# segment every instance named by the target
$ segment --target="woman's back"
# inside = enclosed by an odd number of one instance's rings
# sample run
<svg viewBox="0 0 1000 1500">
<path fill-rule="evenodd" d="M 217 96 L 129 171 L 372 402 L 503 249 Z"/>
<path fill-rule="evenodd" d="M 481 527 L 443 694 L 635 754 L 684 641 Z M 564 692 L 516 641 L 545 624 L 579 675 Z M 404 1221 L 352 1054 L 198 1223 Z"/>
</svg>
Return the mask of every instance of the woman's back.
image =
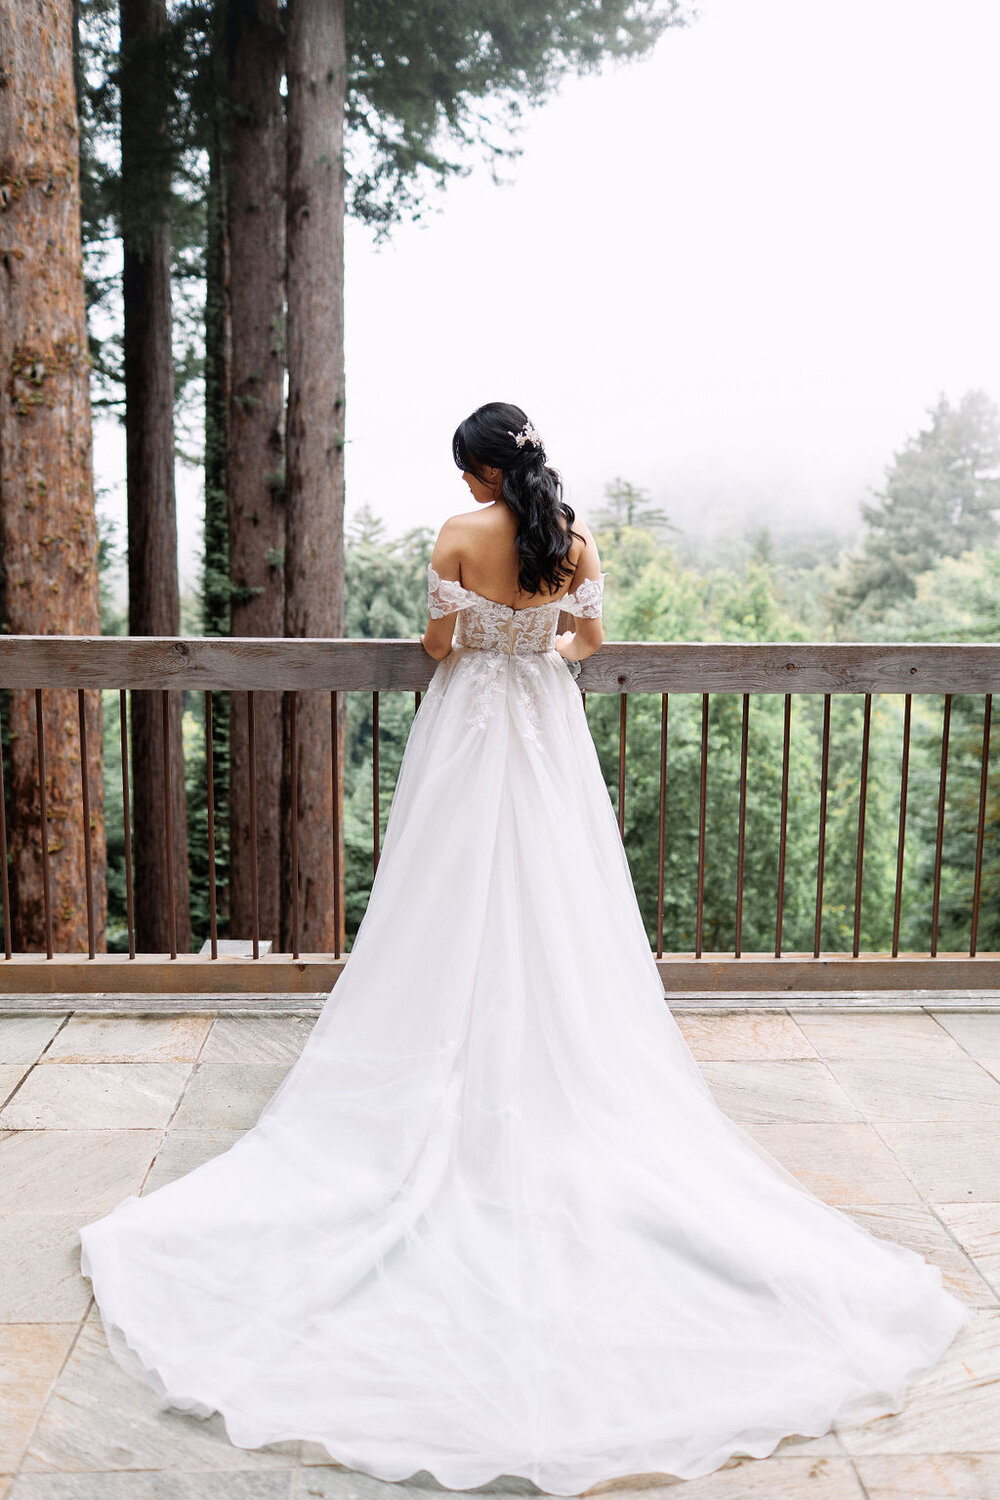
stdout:
<svg viewBox="0 0 1000 1500">
<path fill-rule="evenodd" d="M 464 587 L 486 598 L 519 609 L 555 602 L 571 591 L 577 565 L 585 549 L 586 535 L 583 523 L 574 522 L 574 531 L 584 533 L 583 537 L 574 534 L 566 560 L 570 570 L 558 591 L 527 593 L 518 587 L 519 560 L 516 548 L 517 520 L 506 504 L 499 502 L 451 518 L 458 548 L 460 580 Z"/>
</svg>

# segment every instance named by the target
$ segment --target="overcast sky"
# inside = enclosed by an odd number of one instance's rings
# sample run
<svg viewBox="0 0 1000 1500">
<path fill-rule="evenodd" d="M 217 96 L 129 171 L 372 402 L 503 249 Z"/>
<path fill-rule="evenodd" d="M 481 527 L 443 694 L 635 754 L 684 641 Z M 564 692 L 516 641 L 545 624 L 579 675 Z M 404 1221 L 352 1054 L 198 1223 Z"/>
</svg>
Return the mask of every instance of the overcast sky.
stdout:
<svg viewBox="0 0 1000 1500">
<path fill-rule="evenodd" d="M 644 488 L 683 524 L 716 531 L 779 511 L 806 524 L 848 526 L 890 459 L 942 392 L 954 399 L 975 385 L 1000 399 L 1000 235 L 996 159 L 1000 127 L 1000 5 L 997 0 L 785 0 L 700 0 L 700 16 L 686 29 L 668 31 L 649 60 L 565 84 L 559 96 L 529 115 L 507 186 L 495 187 L 484 167 L 450 186 L 423 224 L 404 226 L 380 249 L 358 225 L 349 226 L 347 262 L 347 512 L 367 503 L 396 533 L 420 522 L 435 527 L 470 502 L 449 456 L 456 422 L 484 400 L 520 403 L 541 431 L 577 512 L 587 519 L 616 475 Z M 185 477 L 181 527 L 182 572 L 191 579 L 201 510 L 196 480 Z M 106 442 L 101 458 L 109 477 L 117 466 Z"/>
</svg>

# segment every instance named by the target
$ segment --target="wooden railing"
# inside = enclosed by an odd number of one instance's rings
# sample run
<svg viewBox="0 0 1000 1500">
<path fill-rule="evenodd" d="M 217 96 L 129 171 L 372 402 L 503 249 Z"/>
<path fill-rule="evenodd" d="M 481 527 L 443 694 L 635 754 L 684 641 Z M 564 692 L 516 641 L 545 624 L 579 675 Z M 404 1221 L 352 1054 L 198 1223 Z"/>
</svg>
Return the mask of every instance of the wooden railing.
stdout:
<svg viewBox="0 0 1000 1500">
<path fill-rule="evenodd" d="M 585 663 L 578 684 L 583 694 L 618 694 L 617 767 L 605 769 L 625 838 L 630 699 L 639 694 L 659 697 L 659 793 L 656 810 L 657 876 L 654 950 L 667 989 L 709 990 L 1000 988 L 1000 953 L 979 951 L 978 934 L 984 908 L 984 853 L 998 832 L 987 812 L 996 787 L 991 778 L 991 695 L 1000 688 L 1000 645 L 608 643 Z M 44 692 L 72 688 L 78 695 L 82 766 L 87 764 L 85 696 L 92 691 L 131 690 L 161 692 L 165 743 L 169 694 L 204 692 L 209 723 L 214 693 L 247 693 L 251 716 L 256 692 L 328 693 L 334 724 L 345 692 L 373 695 L 374 855 L 378 855 L 378 713 L 380 694 L 413 693 L 415 709 L 436 665 L 413 640 L 329 640 L 0 637 L 0 689 L 33 691 L 40 732 Z M 210 954 L 137 954 L 131 926 L 128 955 L 96 953 L 92 921 L 87 956 L 53 952 L 49 925 L 48 955 L 11 952 L 6 830 L 0 796 L 0 837 L 6 959 L 0 963 L 0 992 L 153 990 L 202 993 L 322 990 L 334 983 L 347 955 L 302 953 L 262 954 L 255 930 L 249 958 L 218 954 L 214 919 Z M 748 744 L 752 700 L 778 694 L 784 705 L 780 757 L 780 806 L 774 844 L 776 887 L 773 946 L 766 952 L 746 952 L 742 940 L 748 797 Z M 860 950 L 873 697 L 896 694 L 901 707 L 892 942 L 882 953 Z M 899 943 L 910 769 L 911 712 L 915 698 L 942 695 L 929 944 L 924 952 L 901 952 Z M 822 702 L 812 949 L 788 953 L 784 939 L 792 705 L 800 696 Z M 671 698 L 696 694 L 701 703 L 697 783 L 698 829 L 691 943 L 684 951 L 664 952 L 665 865 L 670 835 L 669 805 Z M 710 706 L 714 695 L 738 695 L 741 725 L 734 867 L 731 872 L 735 938 L 728 952 L 708 951 L 704 903 L 710 800 Z M 857 794 L 853 913 L 845 928 L 852 941 L 839 952 L 823 947 L 832 698 L 856 694 L 864 709 L 856 760 Z M 968 941 L 959 952 L 939 951 L 939 913 L 945 855 L 950 725 L 956 695 L 975 697 L 979 739 L 978 785 L 969 868 Z M 39 817 L 45 827 L 45 749 L 41 732 L 37 741 Z M 129 763 L 122 754 L 127 852 L 135 858 L 128 833 Z M 211 781 L 206 792 L 210 825 L 214 812 Z M 338 777 L 334 731 L 330 774 Z M 81 776 L 81 817 L 87 818 Z"/>
</svg>

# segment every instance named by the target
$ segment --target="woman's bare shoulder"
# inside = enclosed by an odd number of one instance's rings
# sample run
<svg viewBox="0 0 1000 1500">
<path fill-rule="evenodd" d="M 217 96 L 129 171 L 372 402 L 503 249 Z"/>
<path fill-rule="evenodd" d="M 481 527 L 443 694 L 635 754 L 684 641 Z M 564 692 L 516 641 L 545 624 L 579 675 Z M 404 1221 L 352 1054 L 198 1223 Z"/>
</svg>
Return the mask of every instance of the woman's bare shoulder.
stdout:
<svg viewBox="0 0 1000 1500">
<path fill-rule="evenodd" d="M 456 537 L 481 535 L 498 529 L 496 518 L 490 516 L 491 507 L 485 511 L 478 509 L 454 514 L 446 519 L 440 528 L 442 533 L 446 532 Z"/>
</svg>

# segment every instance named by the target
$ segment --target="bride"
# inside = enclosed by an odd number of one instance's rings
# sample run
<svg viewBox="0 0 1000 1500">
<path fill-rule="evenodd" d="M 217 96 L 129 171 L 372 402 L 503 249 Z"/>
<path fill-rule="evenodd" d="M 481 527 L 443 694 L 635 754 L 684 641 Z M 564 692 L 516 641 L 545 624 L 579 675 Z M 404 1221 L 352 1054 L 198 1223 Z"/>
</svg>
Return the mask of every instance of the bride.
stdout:
<svg viewBox="0 0 1000 1500">
<path fill-rule="evenodd" d="M 666 1004 L 572 667 L 600 647 L 603 577 L 594 538 L 565 502 L 537 431 L 517 406 L 491 402 L 462 422 L 453 452 L 478 508 L 444 523 L 429 562 L 426 650 L 439 661 L 409 734 L 369 903 L 348 962 L 300 1057 L 252 1129 L 220 1157 L 81 1228 L 82 1257 L 115 1358 L 179 1411 L 221 1415 L 230 1441 L 245 1449 L 294 1438 L 317 1440 L 337 1463 L 392 1481 L 428 1470 L 444 1486 L 464 1489 L 512 1474 L 562 1496 L 625 1474 L 705 1475 L 736 1454 L 766 1456 L 787 1434 L 822 1435 L 836 1419 L 866 1419 L 898 1408 L 911 1376 L 939 1359 L 967 1315 L 934 1268 L 911 1250 L 877 1239 L 809 1191 L 717 1108 Z M 557 636 L 560 609 L 575 617 L 576 630 Z"/>
</svg>

